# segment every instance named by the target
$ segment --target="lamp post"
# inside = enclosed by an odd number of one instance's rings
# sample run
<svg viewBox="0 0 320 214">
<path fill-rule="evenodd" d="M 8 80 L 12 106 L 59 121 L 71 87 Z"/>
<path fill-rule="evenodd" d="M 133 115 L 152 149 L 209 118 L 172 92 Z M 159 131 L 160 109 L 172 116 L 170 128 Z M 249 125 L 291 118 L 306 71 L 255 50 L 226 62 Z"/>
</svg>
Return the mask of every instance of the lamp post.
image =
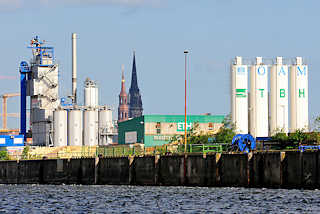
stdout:
<svg viewBox="0 0 320 214">
<path fill-rule="evenodd" d="M 188 152 L 187 151 L 187 54 L 190 52 L 187 50 L 184 51 L 185 57 L 185 117 L 184 132 L 185 130 L 184 137 L 184 142 L 185 146 L 184 149 L 184 153 Z"/>
</svg>

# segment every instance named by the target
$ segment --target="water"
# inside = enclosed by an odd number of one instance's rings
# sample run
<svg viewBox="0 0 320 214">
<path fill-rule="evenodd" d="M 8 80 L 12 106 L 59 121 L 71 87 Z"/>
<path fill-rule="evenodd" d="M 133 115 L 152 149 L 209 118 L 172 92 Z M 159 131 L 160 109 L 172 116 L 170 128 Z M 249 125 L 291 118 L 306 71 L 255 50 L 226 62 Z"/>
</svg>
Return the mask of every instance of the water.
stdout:
<svg viewBox="0 0 320 214">
<path fill-rule="evenodd" d="M 35 185 L 0 185 L 0 213 L 105 213 L 268 213 L 320 213 L 320 191 L 316 190 L 298 190 L 231 188 L 169 187 L 122 186 L 115 186 L 105 185 L 101 186 Z"/>
</svg>

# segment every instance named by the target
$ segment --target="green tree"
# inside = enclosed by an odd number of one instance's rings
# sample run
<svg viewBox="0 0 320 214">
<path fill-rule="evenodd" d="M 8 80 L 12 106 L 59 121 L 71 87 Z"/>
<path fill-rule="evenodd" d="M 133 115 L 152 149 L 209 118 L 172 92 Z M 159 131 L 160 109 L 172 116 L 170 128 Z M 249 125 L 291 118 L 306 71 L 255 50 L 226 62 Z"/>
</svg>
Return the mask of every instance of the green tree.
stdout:
<svg viewBox="0 0 320 214">
<path fill-rule="evenodd" d="M 232 122 L 230 113 L 229 115 L 227 115 L 223 121 L 223 125 L 215 135 L 215 143 L 231 144 L 233 138 L 236 134 L 235 129 L 235 124 L 233 123 Z"/>
<path fill-rule="evenodd" d="M 283 129 L 277 129 L 275 132 L 275 134 L 271 136 L 272 140 L 274 141 L 283 142 L 287 142 L 289 139 L 288 135 L 285 133 Z"/>
<path fill-rule="evenodd" d="M 22 159 L 28 159 L 28 155 L 30 148 L 30 146 L 25 146 L 22 153 L 21 158 Z"/>
<path fill-rule="evenodd" d="M 297 129 L 294 133 L 290 133 L 289 137 L 288 135 L 288 140 L 291 141 L 298 142 L 299 144 L 304 143 L 307 141 L 308 135 L 304 130 L 305 129 Z"/>
<path fill-rule="evenodd" d="M 9 156 L 7 151 L 6 150 L 2 150 L 1 152 L 0 150 L 0 160 L 9 160 Z"/>
</svg>

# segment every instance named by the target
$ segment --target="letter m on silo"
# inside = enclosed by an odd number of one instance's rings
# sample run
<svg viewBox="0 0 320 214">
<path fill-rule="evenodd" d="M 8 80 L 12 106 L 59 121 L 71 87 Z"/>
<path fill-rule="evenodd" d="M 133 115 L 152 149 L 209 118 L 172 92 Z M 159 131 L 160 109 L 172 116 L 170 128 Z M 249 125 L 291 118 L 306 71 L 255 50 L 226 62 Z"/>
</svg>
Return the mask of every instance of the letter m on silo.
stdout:
<svg viewBox="0 0 320 214">
<path fill-rule="evenodd" d="M 248 89 L 236 89 L 236 97 L 244 97 L 244 99 L 247 95 L 246 94 L 246 90 Z"/>
<path fill-rule="evenodd" d="M 298 69 L 297 76 L 302 76 L 302 75 L 306 76 L 306 66 L 297 66 L 297 71 Z M 302 69 L 303 67 L 303 71 Z"/>
</svg>

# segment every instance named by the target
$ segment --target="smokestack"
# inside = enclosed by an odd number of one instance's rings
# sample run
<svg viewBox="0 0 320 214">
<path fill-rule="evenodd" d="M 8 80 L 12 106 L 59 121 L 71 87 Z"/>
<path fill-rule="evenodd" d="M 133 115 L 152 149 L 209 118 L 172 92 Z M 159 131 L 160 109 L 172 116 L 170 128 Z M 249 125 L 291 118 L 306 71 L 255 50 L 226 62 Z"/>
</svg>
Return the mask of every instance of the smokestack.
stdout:
<svg viewBox="0 0 320 214">
<path fill-rule="evenodd" d="M 74 105 L 77 104 L 77 58 L 76 51 L 77 53 L 76 41 L 77 35 L 76 33 L 72 33 L 72 101 Z"/>
</svg>

